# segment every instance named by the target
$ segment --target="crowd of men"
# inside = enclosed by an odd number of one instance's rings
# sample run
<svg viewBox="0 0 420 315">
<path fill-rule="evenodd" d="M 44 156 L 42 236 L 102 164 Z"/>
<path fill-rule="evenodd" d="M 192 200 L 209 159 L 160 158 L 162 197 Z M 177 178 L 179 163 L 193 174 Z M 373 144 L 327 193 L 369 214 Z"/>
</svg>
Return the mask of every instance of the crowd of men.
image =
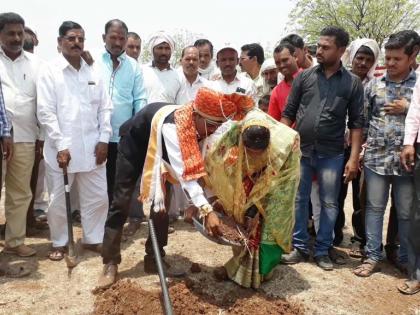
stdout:
<svg viewBox="0 0 420 315">
<path fill-rule="evenodd" d="M 307 261 L 312 255 L 319 268 L 330 271 L 341 260 L 333 249 L 343 241 L 344 207 L 348 184 L 352 181 L 354 214 L 351 221 L 354 233 L 350 255 L 361 259 L 361 264 L 353 271 L 356 276 L 367 277 L 380 270 L 384 247 L 388 259 L 409 278 L 397 287 L 402 293 L 413 294 L 420 291 L 420 81 L 420 67 L 415 63 L 420 47 L 420 37 L 415 31 L 405 30 L 390 35 L 384 47 L 385 74 L 375 72 L 382 52 L 375 40 L 366 38 L 350 41 L 348 33 L 339 27 L 328 26 L 321 31 L 315 53 L 310 53 L 302 38 L 294 33 L 284 37 L 274 49 L 272 58 L 265 59 L 264 49 L 257 42 L 243 45 L 240 51 L 230 46 L 223 47 L 214 55 L 212 41 L 199 38 L 192 46 L 183 47 L 179 68 L 175 69 L 169 62 L 176 46 L 173 38 L 161 30 L 149 39 L 152 61 L 142 65 L 138 62 L 143 42 L 137 33 L 130 31 L 123 21 L 115 19 L 105 23 L 103 38 L 104 48 L 100 54 L 92 56 L 84 50 L 85 30 L 77 22 L 65 21 L 58 27 L 58 56 L 51 62 L 44 62 L 36 54 L 37 36 L 17 13 L 1 13 L 0 18 L 0 132 L 3 156 L 3 177 L 5 189 L 5 253 L 26 257 L 36 255 L 36 251 L 24 242 L 28 228 L 43 228 L 47 216 L 52 248 L 48 258 L 55 261 L 63 259 L 68 241 L 63 168 L 68 172 L 73 204 L 80 212 L 84 247 L 102 254 L 104 270 L 96 287 L 105 288 L 115 282 L 121 257 L 120 243 L 123 234 L 132 235 L 140 228 L 144 207 L 154 220 L 162 257 L 168 237 L 169 214 L 176 215 L 189 206 L 199 207 L 210 233 L 217 233 L 218 221 L 198 181 L 201 159 L 196 159 L 199 146 L 185 147 L 212 134 L 222 123 L 235 114 L 223 103 L 217 113 L 201 102 L 200 92 L 204 87 L 226 95 L 234 93 L 251 97 L 255 105 L 278 121 L 296 130 L 300 137 L 300 180 L 295 203 L 295 220 L 292 238 L 293 250 L 281 258 L 281 263 L 292 264 Z M 160 201 L 152 173 L 150 181 L 154 196 L 145 188 L 148 178 L 145 169 L 153 170 L 159 150 L 161 159 L 172 168 L 180 184 L 172 185 L 170 197 Z M 151 242 L 149 238 L 146 243 L 145 272 L 156 272 Z M 392 204 L 386 243 L 382 239 L 383 221 L 390 193 Z M 158 131 L 153 157 L 150 150 L 155 127 Z M 166 266 L 168 275 L 181 275 L 182 271 Z M 162 213 L 151 210 L 159 207 L 168 209 Z M 136 201 L 141 189 L 143 205 Z M 11 271 L 4 267 L 3 273 L 19 276 Z M 310 245 L 311 233 L 315 239 L 313 250 Z M 180 110 L 169 105 L 184 105 Z M 185 106 L 195 100 L 193 108 Z"/>
</svg>

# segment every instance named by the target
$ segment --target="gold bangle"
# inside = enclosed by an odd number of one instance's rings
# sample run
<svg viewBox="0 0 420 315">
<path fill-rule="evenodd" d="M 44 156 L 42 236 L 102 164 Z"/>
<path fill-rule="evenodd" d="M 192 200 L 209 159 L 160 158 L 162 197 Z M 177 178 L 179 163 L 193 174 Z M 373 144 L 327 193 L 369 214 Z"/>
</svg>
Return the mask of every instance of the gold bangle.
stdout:
<svg viewBox="0 0 420 315">
<path fill-rule="evenodd" d="M 213 207 L 209 204 L 204 204 L 206 205 L 202 205 L 199 209 L 200 214 L 199 217 L 201 218 L 205 217 L 210 213 L 213 211 Z"/>
</svg>

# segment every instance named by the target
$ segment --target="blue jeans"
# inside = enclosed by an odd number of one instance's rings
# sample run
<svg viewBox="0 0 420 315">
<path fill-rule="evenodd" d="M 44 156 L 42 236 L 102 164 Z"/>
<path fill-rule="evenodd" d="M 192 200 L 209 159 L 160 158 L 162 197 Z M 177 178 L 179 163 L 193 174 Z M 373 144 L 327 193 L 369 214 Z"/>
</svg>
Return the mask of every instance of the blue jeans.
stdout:
<svg viewBox="0 0 420 315">
<path fill-rule="evenodd" d="M 379 175 L 365 166 L 366 194 L 366 219 L 367 257 L 375 261 L 379 261 L 383 258 L 381 249 L 383 229 L 383 222 L 385 210 L 389 199 L 390 186 L 392 185 L 393 189 L 393 196 L 397 213 L 398 223 L 398 232 L 400 243 L 399 259 L 400 263 L 405 264 L 408 262 L 407 253 L 409 224 L 410 222 L 410 213 L 413 206 L 414 185 L 412 176 Z"/>
<path fill-rule="evenodd" d="M 309 240 L 308 227 L 308 206 L 311 192 L 312 180 L 314 174 L 317 178 L 319 187 L 319 194 L 321 205 L 321 209 L 319 229 L 317 233 L 314 257 L 328 255 L 328 250 L 332 245 L 334 228 L 338 212 L 338 196 L 341 185 L 341 177 L 344 160 L 343 154 L 331 157 L 327 157 L 314 152 L 311 157 L 302 157 L 300 166 L 301 172 L 301 176 L 296 201 L 295 226 L 293 236 L 293 247 L 309 255 L 309 249 L 308 244 Z"/>
</svg>

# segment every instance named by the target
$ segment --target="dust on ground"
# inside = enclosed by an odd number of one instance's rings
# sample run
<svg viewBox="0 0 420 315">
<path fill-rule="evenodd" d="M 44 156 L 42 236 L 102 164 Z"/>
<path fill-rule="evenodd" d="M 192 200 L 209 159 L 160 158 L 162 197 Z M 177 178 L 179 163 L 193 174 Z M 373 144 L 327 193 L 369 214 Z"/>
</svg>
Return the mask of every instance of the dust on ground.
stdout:
<svg viewBox="0 0 420 315">
<path fill-rule="evenodd" d="M 217 282 L 212 275 L 214 269 L 220 266 L 231 257 L 230 247 L 218 245 L 207 240 L 186 223 L 178 221 L 175 225 L 176 232 L 170 235 L 167 250 L 167 262 L 184 268 L 188 273 L 185 281 L 171 284 L 170 290 L 175 310 L 178 302 L 187 312 L 192 304 L 205 303 L 202 314 L 242 314 L 233 312 L 235 308 L 253 310 L 247 314 L 269 314 L 267 309 L 254 307 L 254 305 L 269 305 L 271 310 L 275 310 L 274 305 L 267 302 L 277 303 L 292 312 L 297 310 L 306 314 L 409 314 L 416 315 L 420 314 L 420 295 L 404 296 L 397 291 L 396 286 L 404 277 L 399 271 L 385 262 L 381 265 L 382 271 L 368 278 L 360 278 L 352 275 L 352 269 L 360 263 L 357 259 L 346 258 L 346 264 L 328 272 L 317 267 L 313 261 L 292 266 L 279 265 L 272 280 L 263 284 L 260 290 L 243 289 L 231 282 Z M 96 298 L 98 304 L 101 299 L 112 298 L 112 290 L 107 291 L 100 296 L 95 296 L 91 292 L 102 269 L 102 260 L 98 254 L 78 249 L 79 265 L 73 270 L 71 278 L 68 278 L 65 261 L 53 262 L 46 257 L 50 247 L 47 230 L 33 237 L 27 238 L 26 243 L 37 250 L 37 256 L 23 259 L 1 253 L 0 259 L 18 265 L 23 263 L 30 267 L 33 272 L 29 277 L 20 279 L 0 277 L 0 314 L 69 314 L 73 315 L 94 314 Z M 137 295 L 138 305 L 146 307 L 146 302 L 159 297 L 160 285 L 158 276 L 145 274 L 143 270 L 144 245 L 147 235 L 147 226 L 143 225 L 135 236 L 122 244 L 123 260 L 119 267 L 120 282 L 116 284 L 118 290 L 126 289 L 139 290 L 149 298 L 144 300 L 141 294 Z M 341 251 L 348 252 L 350 245 L 351 228 L 347 227 Z M 346 210 L 347 218 L 351 218 L 351 192 L 347 199 Z M 198 264 L 200 271 L 194 273 L 189 270 L 193 263 Z M 80 238 L 81 234 L 80 227 L 75 227 L 76 236 Z M 159 315 L 161 311 L 156 310 L 147 314 Z M 185 297 L 192 302 L 186 305 Z M 195 314 L 193 313 L 178 313 L 174 314 Z M 210 311 L 206 313 L 206 306 Z"/>
</svg>

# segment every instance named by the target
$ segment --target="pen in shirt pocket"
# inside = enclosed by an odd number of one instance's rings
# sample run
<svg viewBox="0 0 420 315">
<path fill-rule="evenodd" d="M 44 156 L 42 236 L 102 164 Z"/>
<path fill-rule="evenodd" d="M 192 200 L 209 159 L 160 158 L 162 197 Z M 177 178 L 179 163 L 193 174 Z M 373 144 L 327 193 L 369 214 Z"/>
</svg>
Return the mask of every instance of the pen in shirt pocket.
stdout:
<svg viewBox="0 0 420 315">
<path fill-rule="evenodd" d="M 88 81 L 88 85 L 96 85 L 95 81 Z"/>
<path fill-rule="evenodd" d="M 26 80 L 26 74 L 23 74 L 23 79 Z"/>
</svg>

